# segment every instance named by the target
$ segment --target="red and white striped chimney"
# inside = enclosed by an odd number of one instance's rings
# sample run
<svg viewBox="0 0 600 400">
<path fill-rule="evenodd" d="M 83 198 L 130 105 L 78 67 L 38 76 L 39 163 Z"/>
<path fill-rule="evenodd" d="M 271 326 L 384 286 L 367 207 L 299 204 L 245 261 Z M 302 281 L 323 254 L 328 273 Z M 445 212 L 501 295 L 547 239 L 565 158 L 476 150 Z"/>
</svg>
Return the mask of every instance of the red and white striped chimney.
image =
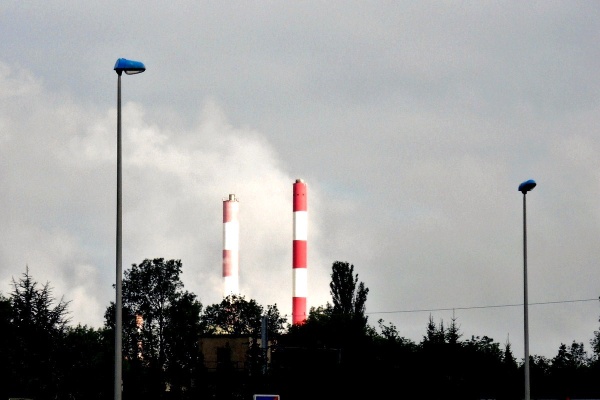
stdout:
<svg viewBox="0 0 600 400">
<path fill-rule="evenodd" d="M 239 209 L 239 203 L 234 194 L 230 194 L 228 198 L 223 200 L 223 268 L 224 290 L 224 297 L 234 294 L 239 294 L 239 223 L 238 219 Z"/>
<path fill-rule="evenodd" d="M 307 226 L 308 222 L 307 213 L 307 187 L 302 179 L 297 179 L 293 185 L 293 266 L 293 297 L 292 324 L 301 324 L 305 322 L 307 318 L 307 233 Z"/>
</svg>

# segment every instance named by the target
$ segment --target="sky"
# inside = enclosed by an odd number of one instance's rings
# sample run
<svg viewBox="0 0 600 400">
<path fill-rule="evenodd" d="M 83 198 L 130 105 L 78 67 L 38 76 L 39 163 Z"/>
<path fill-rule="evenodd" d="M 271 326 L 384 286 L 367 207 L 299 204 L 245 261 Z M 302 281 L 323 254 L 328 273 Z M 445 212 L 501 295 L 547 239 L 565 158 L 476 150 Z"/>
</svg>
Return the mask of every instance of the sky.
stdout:
<svg viewBox="0 0 600 400">
<path fill-rule="evenodd" d="M 205 307 L 222 301 L 222 200 L 235 193 L 240 205 L 240 294 L 265 306 L 275 304 L 291 323 L 292 287 L 293 182 L 302 178 L 308 186 L 308 308 L 332 302 L 329 287 L 332 263 L 347 262 L 369 290 L 366 307 L 369 325 L 394 324 L 400 335 L 419 343 L 430 318 L 446 327 L 454 318 L 464 339 L 487 336 L 503 347 L 508 342 L 519 361 L 524 355 L 524 289 L 523 196 L 518 190 L 519 183 L 533 178 L 538 184 L 526 197 L 527 265 L 530 354 L 553 358 L 561 344 L 582 343 L 588 352 L 600 318 L 600 201 L 600 3 L 592 1 L 312 1 L 292 2 L 126 1 L 58 1 L 28 2 L 5 0 L 0 6 L 0 292 L 7 297 L 26 270 L 40 284 L 49 283 L 57 300 L 69 301 L 71 323 L 99 328 L 115 293 L 117 75 L 113 69 L 118 57 L 144 62 L 145 73 L 122 77 L 123 189 L 123 269 L 152 258 L 181 259 L 183 284 Z"/>
</svg>

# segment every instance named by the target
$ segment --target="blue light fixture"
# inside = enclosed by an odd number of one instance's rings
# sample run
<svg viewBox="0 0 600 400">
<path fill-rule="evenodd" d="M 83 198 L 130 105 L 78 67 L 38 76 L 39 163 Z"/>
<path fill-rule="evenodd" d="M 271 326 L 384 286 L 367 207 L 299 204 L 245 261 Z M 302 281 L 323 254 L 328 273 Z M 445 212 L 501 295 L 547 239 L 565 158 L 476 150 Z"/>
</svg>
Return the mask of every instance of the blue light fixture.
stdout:
<svg viewBox="0 0 600 400">
<path fill-rule="evenodd" d="M 523 192 L 521 193 L 526 194 L 526 192 L 530 191 L 536 186 L 536 182 L 535 181 L 531 179 L 521 183 L 518 188 L 518 191 Z"/>
<path fill-rule="evenodd" d="M 123 58 L 119 58 L 116 62 L 114 69 L 119 76 L 123 72 L 128 75 L 136 74 L 144 72 L 146 68 L 142 62 L 130 60 Z"/>
</svg>

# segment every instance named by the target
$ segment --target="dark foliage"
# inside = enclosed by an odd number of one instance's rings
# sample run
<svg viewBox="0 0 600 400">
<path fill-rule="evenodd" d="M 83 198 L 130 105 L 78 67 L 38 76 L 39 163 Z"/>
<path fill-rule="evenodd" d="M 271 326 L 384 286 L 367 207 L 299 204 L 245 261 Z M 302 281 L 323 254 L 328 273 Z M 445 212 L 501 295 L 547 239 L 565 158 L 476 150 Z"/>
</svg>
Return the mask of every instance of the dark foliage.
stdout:
<svg viewBox="0 0 600 400">
<path fill-rule="evenodd" d="M 180 398 L 193 392 L 192 388 L 200 369 L 201 356 L 198 347 L 198 341 L 201 332 L 200 319 L 202 304 L 196 299 L 196 295 L 186 291 L 180 277 L 182 270 L 181 260 L 165 260 L 161 258 L 145 259 L 140 265 L 133 264 L 130 270 L 124 271 L 123 288 L 123 398 L 163 399 L 172 396 Z M 105 326 L 114 331 L 114 303 L 105 312 Z"/>
<path fill-rule="evenodd" d="M 396 326 L 379 319 L 377 328 L 370 326 L 366 316 L 367 289 L 350 263 L 334 262 L 330 290 L 333 303 L 311 308 L 306 322 L 284 328 L 286 318 L 281 316 L 276 305 L 264 307 L 241 296 L 230 296 L 204 310 L 194 294 L 185 291 L 179 278 L 182 266 L 179 260 L 145 260 L 125 273 L 123 297 L 124 337 L 124 400 L 143 399 L 215 399 L 224 400 L 251 399 L 255 393 L 277 393 L 285 400 L 347 398 L 437 399 L 441 398 L 517 400 L 523 397 L 523 364 L 515 361 L 510 342 L 503 346 L 486 336 L 473 336 L 464 340 L 456 318 L 446 325 L 429 317 L 420 344 L 402 337 Z M 49 285 L 38 285 L 26 271 L 20 280 L 13 280 L 13 290 L 9 297 L 0 296 L 0 329 L 4 337 L 0 344 L 1 373 L 0 398 L 27 397 L 37 400 L 54 399 L 107 399 L 113 396 L 114 303 L 105 312 L 105 327 L 97 330 L 86 326 L 68 326 L 67 302 L 54 300 Z M 531 398 L 600 398 L 599 330 L 590 342 L 592 354 L 588 356 L 583 343 L 562 344 L 552 359 L 534 355 L 530 357 Z M 201 335 L 218 334 L 246 335 L 252 339 L 243 368 L 235 368 L 231 365 L 210 372 L 204 365 L 198 342 Z M 264 318 L 270 347 L 270 363 L 266 363 L 264 349 L 260 344 Z"/>
</svg>

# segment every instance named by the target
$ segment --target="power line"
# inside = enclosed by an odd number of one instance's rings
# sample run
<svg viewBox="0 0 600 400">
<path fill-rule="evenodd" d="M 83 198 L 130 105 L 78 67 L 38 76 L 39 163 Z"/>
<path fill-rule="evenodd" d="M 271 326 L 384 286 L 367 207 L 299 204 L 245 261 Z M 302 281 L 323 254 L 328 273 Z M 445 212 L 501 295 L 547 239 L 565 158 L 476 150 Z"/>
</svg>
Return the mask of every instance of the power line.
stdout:
<svg viewBox="0 0 600 400">
<path fill-rule="evenodd" d="M 477 309 L 496 308 L 515 307 L 525 305 L 522 303 L 518 304 L 512 304 L 494 305 L 480 306 L 458 307 L 427 309 L 398 310 L 396 311 L 386 311 L 368 312 L 364 314 L 381 314 L 404 313 L 429 312 L 438 311 L 445 311 L 462 310 Z M 573 300 L 553 301 L 541 302 L 529 303 L 529 305 L 538 305 L 557 304 L 568 303 L 581 302 L 598 301 L 600 298 L 594 298 L 592 299 L 581 299 Z"/>
</svg>

